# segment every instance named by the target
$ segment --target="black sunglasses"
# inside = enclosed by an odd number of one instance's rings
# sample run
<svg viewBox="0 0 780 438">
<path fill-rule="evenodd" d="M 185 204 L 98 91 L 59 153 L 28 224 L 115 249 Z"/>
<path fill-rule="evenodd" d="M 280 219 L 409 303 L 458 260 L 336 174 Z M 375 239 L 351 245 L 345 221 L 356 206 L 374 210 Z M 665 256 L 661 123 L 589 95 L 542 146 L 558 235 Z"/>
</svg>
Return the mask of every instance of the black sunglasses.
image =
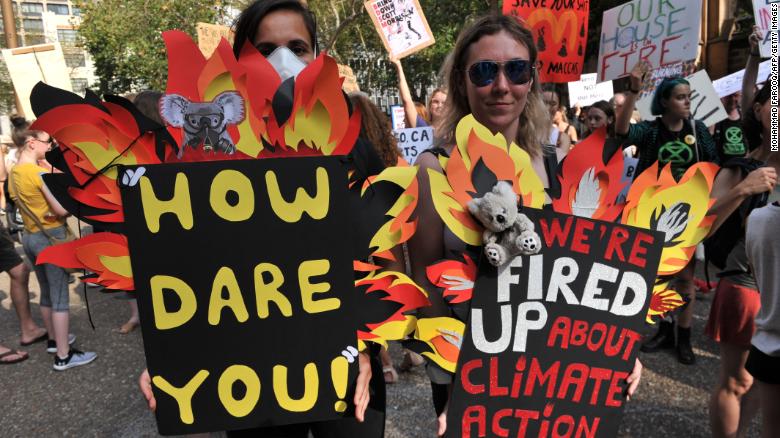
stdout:
<svg viewBox="0 0 780 438">
<path fill-rule="evenodd" d="M 504 62 L 490 61 L 480 61 L 472 64 L 468 70 L 468 75 L 471 82 L 478 87 L 483 87 L 492 84 L 497 77 L 500 70 L 503 68 L 506 78 L 515 85 L 520 85 L 528 83 L 531 79 L 534 68 L 529 60 L 513 59 Z"/>
</svg>

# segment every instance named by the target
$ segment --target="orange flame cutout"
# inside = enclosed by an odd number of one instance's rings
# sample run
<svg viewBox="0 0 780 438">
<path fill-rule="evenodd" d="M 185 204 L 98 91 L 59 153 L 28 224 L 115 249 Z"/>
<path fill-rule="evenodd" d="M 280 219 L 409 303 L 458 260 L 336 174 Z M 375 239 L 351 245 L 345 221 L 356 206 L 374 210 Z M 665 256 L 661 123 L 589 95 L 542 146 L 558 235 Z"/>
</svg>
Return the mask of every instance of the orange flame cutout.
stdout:
<svg viewBox="0 0 780 438">
<path fill-rule="evenodd" d="M 513 143 L 508 146 L 502 134 L 495 135 L 469 115 L 461 120 L 456 129 L 457 146 L 448 160 L 441 160 L 444 174 L 428 168 L 433 201 L 437 212 L 449 229 L 458 237 L 467 244 L 478 246 L 482 244 L 482 227 L 470 214 L 467 207 L 469 200 L 481 196 L 480 190 L 475 185 L 476 180 L 481 178 L 491 187 L 481 187 L 483 192 L 490 190 L 495 183 L 502 180 L 511 182 L 516 192 L 518 192 L 524 206 L 539 208 L 543 205 L 545 195 L 542 183 L 531 166 L 530 155 Z"/>
<path fill-rule="evenodd" d="M 676 274 L 688 264 L 695 251 L 696 246 L 706 237 L 715 218 L 706 214 L 714 201 L 710 196 L 712 186 L 718 166 L 711 163 L 697 163 L 687 170 L 679 182 L 675 181 L 668 164 L 659 175 L 657 161 L 636 178 L 629 191 L 622 218 L 622 224 L 665 232 L 665 241 L 658 272 L 659 276 L 663 276 Z"/>
<path fill-rule="evenodd" d="M 477 266 L 467 254 L 463 254 L 465 263 L 455 260 L 446 260 L 427 267 L 426 273 L 428 278 L 431 283 L 444 289 L 443 294 L 444 298 L 451 304 L 456 304 L 469 301 L 472 297 L 473 289 L 477 274 Z"/>
<path fill-rule="evenodd" d="M 439 317 L 435 318 L 419 318 L 412 340 L 403 343 L 410 349 L 424 356 L 441 368 L 451 373 L 455 371 L 465 330 L 465 324 L 457 319 L 449 317 Z"/>
<path fill-rule="evenodd" d="M 372 256 L 393 260 L 395 259 L 390 250 L 394 247 L 409 240 L 415 231 L 417 221 L 410 219 L 417 205 L 418 195 L 417 167 L 388 167 L 378 175 L 367 178 L 362 188 L 361 196 L 365 194 L 371 184 L 385 181 L 398 185 L 403 191 L 386 215 L 392 218 L 378 230 L 371 240 L 369 248 L 377 248 Z"/>
<path fill-rule="evenodd" d="M 603 160 L 603 151 L 606 138 L 606 128 L 601 128 L 589 136 L 566 156 L 561 164 L 562 175 L 558 177 L 561 183 L 561 197 L 552 201 L 553 207 L 556 212 L 612 222 L 619 217 L 624 205 L 616 203 L 617 198 L 624 186 L 621 182 L 623 171 L 623 153 L 614 153 L 605 166 Z"/>
<path fill-rule="evenodd" d="M 66 268 L 81 268 L 98 274 L 97 279 L 89 279 L 90 282 L 99 284 L 109 289 L 122 290 L 133 290 L 134 288 L 129 251 L 126 237 L 120 234 L 103 232 L 89 235 L 74 241 L 48 247 L 41 252 L 37 260 L 37 264 L 49 263 Z"/>
<path fill-rule="evenodd" d="M 650 304 L 646 318 L 646 322 L 654 325 L 658 318 L 662 318 L 665 314 L 683 305 L 685 302 L 679 294 L 679 293 L 672 289 L 669 289 L 669 280 L 662 283 L 656 284 L 653 289 Z"/>
<path fill-rule="evenodd" d="M 416 318 L 408 313 L 416 309 L 430 305 L 427 294 L 408 277 L 400 272 L 387 271 L 356 281 L 356 286 L 368 286 L 366 293 L 366 298 L 375 297 L 384 301 L 390 301 L 402 305 L 397 310 L 381 322 L 365 324 L 371 332 L 358 330 L 358 339 L 362 341 L 371 341 L 387 346 L 387 341 L 403 339 L 415 329 Z M 380 298 L 379 291 L 383 292 L 388 295 Z"/>
</svg>

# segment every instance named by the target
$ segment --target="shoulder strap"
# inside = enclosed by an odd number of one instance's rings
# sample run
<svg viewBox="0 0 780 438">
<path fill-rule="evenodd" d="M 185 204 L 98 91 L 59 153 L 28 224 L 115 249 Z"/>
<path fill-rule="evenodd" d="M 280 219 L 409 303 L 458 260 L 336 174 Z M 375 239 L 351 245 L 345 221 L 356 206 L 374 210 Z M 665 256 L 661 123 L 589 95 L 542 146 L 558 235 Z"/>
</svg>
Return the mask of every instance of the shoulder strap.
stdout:
<svg viewBox="0 0 780 438">
<path fill-rule="evenodd" d="M 13 187 L 16 194 L 17 200 L 16 205 L 28 216 L 34 221 L 42 233 L 51 241 L 53 238 L 45 229 L 43 225 L 36 216 L 23 201 L 20 197 L 20 192 L 14 178 L 12 178 L 12 173 L 8 173 L 8 179 Z"/>
<path fill-rule="evenodd" d="M 547 174 L 549 187 L 548 191 L 549 196 L 554 199 L 560 197 L 561 187 L 557 175 L 558 164 L 556 152 L 554 148 L 551 152 L 544 151 L 543 154 L 545 170 Z"/>
<path fill-rule="evenodd" d="M 422 152 L 423 153 L 430 153 L 436 156 L 437 157 L 442 156 L 442 155 L 449 158 L 449 154 L 447 153 L 446 149 L 440 146 L 436 146 L 427 149 Z"/>
</svg>

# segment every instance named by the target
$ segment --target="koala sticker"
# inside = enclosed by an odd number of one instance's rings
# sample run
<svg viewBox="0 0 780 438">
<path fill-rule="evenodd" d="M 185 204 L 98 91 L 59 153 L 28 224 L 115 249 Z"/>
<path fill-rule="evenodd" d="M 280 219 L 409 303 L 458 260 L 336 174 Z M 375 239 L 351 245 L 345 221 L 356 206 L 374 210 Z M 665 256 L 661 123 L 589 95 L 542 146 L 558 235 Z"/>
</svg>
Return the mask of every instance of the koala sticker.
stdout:
<svg viewBox="0 0 780 438">
<path fill-rule="evenodd" d="M 243 122 L 245 115 L 244 103 L 241 96 L 232 90 L 219 94 L 212 102 L 192 102 L 179 94 L 167 94 L 160 101 L 160 113 L 163 119 L 171 126 L 183 128 L 184 132 L 183 145 L 179 152 L 179 158 L 182 154 L 185 146 L 196 148 L 202 144 L 205 151 L 218 150 L 230 155 L 236 152 L 235 144 L 227 131 L 227 125 Z"/>
</svg>

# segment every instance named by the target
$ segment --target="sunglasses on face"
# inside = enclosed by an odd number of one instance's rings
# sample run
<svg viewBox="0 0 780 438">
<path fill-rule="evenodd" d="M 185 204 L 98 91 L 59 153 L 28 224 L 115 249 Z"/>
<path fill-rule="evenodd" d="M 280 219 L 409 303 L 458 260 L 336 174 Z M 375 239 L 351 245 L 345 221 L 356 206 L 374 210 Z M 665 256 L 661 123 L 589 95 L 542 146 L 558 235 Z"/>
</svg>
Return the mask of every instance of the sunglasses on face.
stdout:
<svg viewBox="0 0 780 438">
<path fill-rule="evenodd" d="M 532 78 L 532 73 L 534 68 L 529 60 L 514 59 L 502 62 L 492 61 L 480 61 L 472 64 L 468 71 L 468 75 L 471 82 L 478 87 L 483 87 L 492 84 L 496 79 L 501 69 L 503 69 L 505 77 L 512 83 L 516 85 L 520 85 L 528 83 Z"/>
</svg>

